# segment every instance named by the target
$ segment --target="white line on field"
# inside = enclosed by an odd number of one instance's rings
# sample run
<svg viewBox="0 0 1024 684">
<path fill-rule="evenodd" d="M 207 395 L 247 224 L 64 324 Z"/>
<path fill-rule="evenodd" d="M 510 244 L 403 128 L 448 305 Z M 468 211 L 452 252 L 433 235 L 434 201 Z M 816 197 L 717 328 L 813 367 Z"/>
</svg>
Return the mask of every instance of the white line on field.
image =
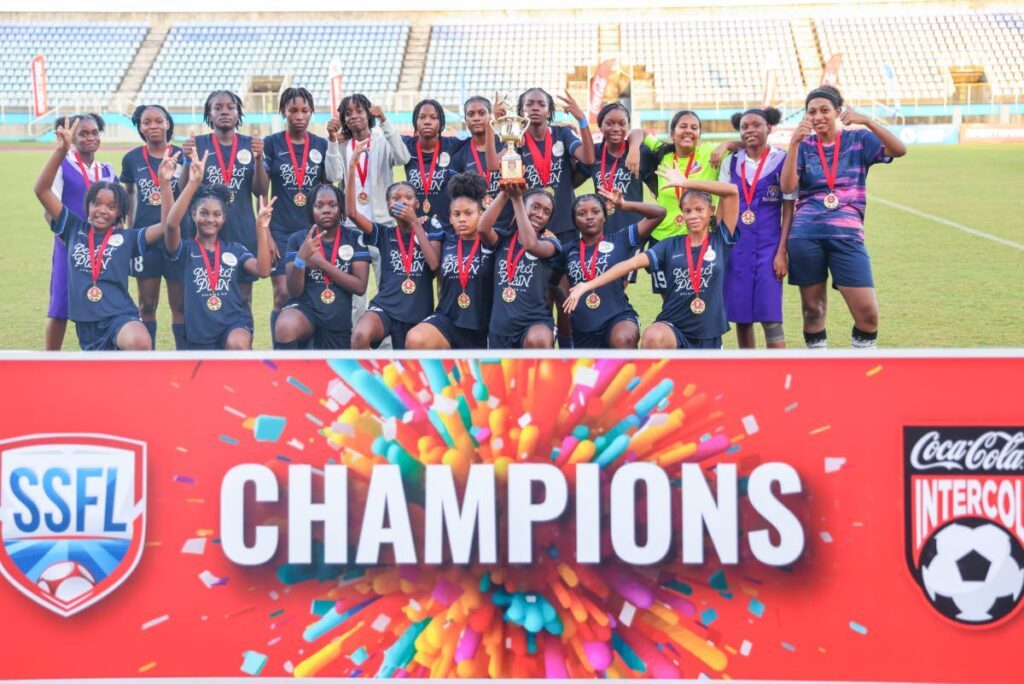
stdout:
<svg viewBox="0 0 1024 684">
<path fill-rule="evenodd" d="M 950 227 L 955 228 L 969 234 L 996 242 L 1024 252 L 1024 244 L 996 236 L 941 217 L 926 213 L 911 207 L 894 202 L 872 195 L 871 199 L 891 207 L 913 214 L 922 218 L 928 219 Z"/>
</svg>

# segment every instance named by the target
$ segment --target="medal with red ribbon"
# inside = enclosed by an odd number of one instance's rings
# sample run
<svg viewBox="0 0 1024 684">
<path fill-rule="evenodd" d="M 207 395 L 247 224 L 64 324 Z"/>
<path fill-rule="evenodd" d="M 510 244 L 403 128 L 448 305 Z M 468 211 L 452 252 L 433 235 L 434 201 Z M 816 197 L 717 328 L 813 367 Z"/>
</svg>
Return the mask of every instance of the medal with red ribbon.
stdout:
<svg viewBox="0 0 1024 684">
<path fill-rule="evenodd" d="M 816 144 L 829 192 L 824 199 L 823 204 L 827 209 L 832 210 L 839 206 L 839 200 L 834 191 L 837 175 L 838 165 L 840 154 L 841 138 L 842 132 L 840 129 L 836 134 L 836 138 L 833 150 L 833 158 L 831 168 L 827 162 L 823 146 L 820 138 L 816 138 Z"/>
<path fill-rule="evenodd" d="M 405 294 L 410 295 L 414 293 L 416 289 L 416 283 L 412 280 L 411 276 L 416 247 L 415 242 L 415 234 L 411 232 L 409 236 L 409 248 L 407 253 L 404 244 L 401 228 L 396 227 L 395 231 L 401 259 L 406 277 L 401 286 L 401 291 Z"/>
<path fill-rule="evenodd" d="M 605 143 L 602 149 L 602 153 L 599 179 L 601 188 L 610 193 L 614 187 L 614 181 L 617 169 L 621 159 L 621 154 L 616 158 L 607 177 L 605 172 L 607 155 L 609 145 Z M 605 204 L 608 216 L 613 215 L 616 210 L 615 205 L 609 202 Z"/>
<path fill-rule="evenodd" d="M 694 293 L 694 297 L 690 304 L 690 309 L 694 314 L 699 315 L 705 311 L 706 307 L 705 301 L 699 297 L 700 293 L 702 278 L 702 272 L 706 250 L 707 251 L 710 240 L 710 235 L 706 236 L 704 242 L 701 246 L 697 263 L 695 269 L 693 259 L 691 243 L 691 237 L 688 233 L 685 238 L 685 244 L 688 267 L 688 273 Z"/>
<path fill-rule="evenodd" d="M 769 150 L 765 149 L 757 166 L 753 180 L 748 188 L 745 168 L 746 160 L 736 165 L 741 181 L 741 187 L 747 208 L 741 215 L 741 219 L 744 224 L 749 225 L 753 224 L 756 218 L 755 214 L 751 208 L 753 202 L 757 184 L 761 175 L 762 169 L 769 154 Z"/>
<path fill-rule="evenodd" d="M 151 179 L 154 188 L 149 195 L 148 200 L 148 204 L 156 206 L 161 204 L 161 195 L 159 189 L 160 186 L 158 177 L 151 166 L 150 157 L 147 147 L 143 145 L 142 150 L 142 155 L 144 159 L 145 165 Z"/>
<path fill-rule="evenodd" d="M 585 250 L 586 246 L 584 241 L 581 237 L 580 244 L 580 260 L 581 268 L 584 278 L 588 283 L 597 277 L 597 271 L 596 264 L 601 244 L 603 240 L 603 232 L 594 246 L 594 251 L 590 259 L 589 266 L 585 257 Z M 588 308 L 597 309 L 601 303 L 600 297 L 595 291 L 591 291 L 585 299 L 585 303 Z"/>
<path fill-rule="evenodd" d="M 211 144 L 215 153 L 221 173 L 222 182 L 228 189 L 230 193 L 229 199 L 229 203 L 233 203 L 236 194 L 231 189 L 231 182 L 233 178 L 233 172 L 238 146 L 238 136 L 232 133 L 232 139 L 230 156 L 227 165 L 225 163 L 221 149 L 221 144 L 214 134 L 210 134 Z"/>
<path fill-rule="evenodd" d="M 292 166 L 295 172 L 295 178 L 298 190 L 293 199 L 295 205 L 301 207 L 305 206 L 307 202 L 307 196 L 302 190 L 304 186 L 304 182 L 306 175 L 306 168 L 309 156 L 310 142 L 308 133 L 304 134 L 302 163 L 299 165 L 291 140 L 287 134 L 283 135 L 288 150 Z"/>
<path fill-rule="evenodd" d="M 688 179 L 695 159 L 695 151 L 689 156 L 684 174 L 684 177 Z M 677 201 L 676 204 L 678 210 L 682 195 L 682 188 L 678 187 L 674 188 Z M 680 209 L 678 214 L 674 218 L 676 224 L 681 225 L 684 223 L 684 219 Z M 675 152 L 673 152 L 673 168 L 678 170 L 678 158 Z"/>
<path fill-rule="evenodd" d="M 480 236 L 475 239 L 467 259 L 463 260 L 463 240 L 459 238 L 457 244 L 457 272 L 460 285 L 462 290 L 457 298 L 457 302 L 460 308 L 467 309 L 471 304 L 471 300 L 466 290 L 468 283 L 471 264 L 480 246 Z"/>
<path fill-rule="evenodd" d="M 472 141 L 470 141 L 469 146 L 479 174 L 485 179 L 488 189 L 490 189 L 491 173 L 482 162 L 478 151 Z M 489 206 L 493 200 L 493 198 L 489 193 L 485 193 L 483 203 L 485 208 Z"/>
<path fill-rule="evenodd" d="M 504 301 L 510 303 L 514 301 L 517 295 L 516 291 L 512 286 L 519 263 L 525 253 L 525 248 L 521 248 L 518 254 L 514 253 L 517 243 L 518 232 L 512 235 L 509 246 L 506 261 L 507 287 L 502 290 L 502 297 Z"/>
<path fill-rule="evenodd" d="M 97 252 L 95 245 L 95 232 L 94 228 L 90 226 L 88 234 L 89 260 L 91 269 L 92 285 L 86 292 L 87 299 L 91 302 L 97 302 L 101 300 L 103 296 L 102 291 L 97 284 L 98 279 L 103 269 L 103 256 L 110 240 L 114 232 L 113 228 L 108 229 Z"/>
<path fill-rule="evenodd" d="M 88 171 L 78 152 L 76 150 L 73 154 L 85 183 L 87 189 L 91 186 L 92 182 L 98 182 L 100 179 L 100 167 L 97 163 L 94 173 L 94 179 L 89 179 Z"/>
<path fill-rule="evenodd" d="M 217 294 L 219 282 L 221 257 L 221 246 L 219 238 L 215 240 L 214 253 L 214 259 L 212 265 L 207 253 L 207 251 L 196 236 L 195 241 L 199 249 L 207 276 L 211 295 L 206 302 L 207 308 L 212 311 L 218 311 L 222 306 L 221 298 Z"/>
<path fill-rule="evenodd" d="M 336 297 L 334 293 L 330 288 L 332 282 L 329 276 L 325 270 L 321 269 L 321 272 L 324 279 L 324 289 L 321 293 L 320 297 L 322 302 L 329 305 L 335 301 Z M 340 227 L 336 234 L 329 263 L 336 266 L 337 258 L 342 240 L 342 233 Z M 318 245 L 322 258 L 327 262 L 327 256 L 322 241 Z"/>
<path fill-rule="evenodd" d="M 421 142 L 417 139 L 415 147 L 416 151 L 424 199 L 422 207 L 424 213 L 429 215 L 431 206 L 429 199 L 434 174 L 438 159 L 441 153 L 441 146 L 439 140 L 433 152 L 429 173 L 426 173 Z"/>
<path fill-rule="evenodd" d="M 552 150 L 553 146 L 551 129 L 547 129 L 544 145 L 545 149 L 543 155 L 531 135 L 525 135 L 525 140 L 528 147 L 541 184 L 550 193 L 554 191 L 548 187 L 551 179 L 552 161 Z"/>
<path fill-rule="evenodd" d="M 369 194 L 366 191 L 366 184 L 368 176 L 369 164 L 369 151 L 370 147 L 368 146 L 361 160 L 357 162 L 356 167 L 360 190 L 357 195 L 357 202 L 361 205 L 369 204 L 370 200 Z M 355 154 L 356 143 L 353 138 L 350 142 L 351 149 L 351 153 Z"/>
</svg>

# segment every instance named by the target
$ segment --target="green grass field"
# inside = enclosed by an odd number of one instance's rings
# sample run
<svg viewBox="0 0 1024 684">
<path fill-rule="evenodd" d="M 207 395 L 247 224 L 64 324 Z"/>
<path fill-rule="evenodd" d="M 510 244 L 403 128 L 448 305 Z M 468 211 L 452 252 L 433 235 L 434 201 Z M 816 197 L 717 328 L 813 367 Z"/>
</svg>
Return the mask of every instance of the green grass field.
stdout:
<svg viewBox="0 0 1024 684">
<path fill-rule="evenodd" d="M 1024 347 L 1024 191 L 1021 187 L 1020 159 L 1024 145 L 982 145 L 951 147 L 912 147 L 908 155 L 888 166 L 878 166 L 871 171 L 866 233 L 880 304 L 880 347 Z M 0 153 L 0 185 L 8 233 L 7 248 L 0 253 L 0 299 L 4 310 L 0 334 L 0 349 L 40 350 L 47 303 L 52 239 L 30 187 L 50 150 L 30 147 Z M 271 303 L 270 282 L 258 283 L 254 290 L 255 348 L 270 348 L 268 315 Z M 830 292 L 829 337 L 832 348 L 848 347 L 852 321 L 839 294 Z M 803 347 L 798 292 L 795 287 L 784 287 L 785 337 L 789 347 Z M 655 318 L 661 300 L 649 293 L 649 277 L 641 275 L 639 284 L 630 288 L 630 296 L 645 325 Z M 871 199 L 887 200 L 1017 244 L 1015 248 Z M 164 294 L 159 313 L 158 350 L 173 350 L 169 315 Z M 100 152 L 100 159 L 120 167 L 121 152 Z M 64 349 L 78 350 L 73 325 L 69 325 Z M 726 335 L 726 348 L 736 348 L 734 333 Z"/>
</svg>

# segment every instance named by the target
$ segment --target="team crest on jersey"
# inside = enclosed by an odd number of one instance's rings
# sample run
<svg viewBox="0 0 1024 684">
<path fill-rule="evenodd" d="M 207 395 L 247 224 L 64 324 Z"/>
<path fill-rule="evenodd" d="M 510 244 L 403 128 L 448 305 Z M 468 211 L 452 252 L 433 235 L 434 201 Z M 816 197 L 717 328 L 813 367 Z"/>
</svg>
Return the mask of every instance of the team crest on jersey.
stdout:
<svg viewBox="0 0 1024 684">
<path fill-rule="evenodd" d="M 79 612 L 108 596 L 132 574 L 140 559 L 144 543 L 146 519 L 146 443 L 99 434 L 36 434 L 0 441 L 0 541 L 0 572 L 16 589 L 36 603 L 66 618 Z"/>
<path fill-rule="evenodd" d="M 940 615 L 958 626 L 980 628 L 1001 624 L 1020 611 L 1024 587 L 1024 427 L 904 427 L 905 510 L 905 536 L 906 558 L 912 577 L 918 583 L 928 604 Z"/>
</svg>

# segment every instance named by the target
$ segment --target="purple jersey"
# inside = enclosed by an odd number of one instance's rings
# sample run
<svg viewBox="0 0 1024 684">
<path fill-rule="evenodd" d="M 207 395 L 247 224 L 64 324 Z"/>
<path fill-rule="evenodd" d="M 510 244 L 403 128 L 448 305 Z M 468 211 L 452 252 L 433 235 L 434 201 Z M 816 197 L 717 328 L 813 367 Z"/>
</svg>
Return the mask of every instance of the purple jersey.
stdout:
<svg viewBox="0 0 1024 684">
<path fill-rule="evenodd" d="M 812 135 L 801 142 L 797 154 L 796 167 L 799 178 L 799 194 L 789 238 L 836 238 L 864 240 L 863 224 L 866 205 L 866 179 L 869 167 L 879 162 L 889 163 L 893 158 L 886 155 L 884 147 L 877 135 L 866 129 L 842 130 L 838 166 L 833 190 L 840 204 L 834 209 L 825 208 L 824 201 L 829 192 L 817 145 L 818 136 Z M 835 144 L 823 146 L 826 163 L 832 168 Z"/>
</svg>

